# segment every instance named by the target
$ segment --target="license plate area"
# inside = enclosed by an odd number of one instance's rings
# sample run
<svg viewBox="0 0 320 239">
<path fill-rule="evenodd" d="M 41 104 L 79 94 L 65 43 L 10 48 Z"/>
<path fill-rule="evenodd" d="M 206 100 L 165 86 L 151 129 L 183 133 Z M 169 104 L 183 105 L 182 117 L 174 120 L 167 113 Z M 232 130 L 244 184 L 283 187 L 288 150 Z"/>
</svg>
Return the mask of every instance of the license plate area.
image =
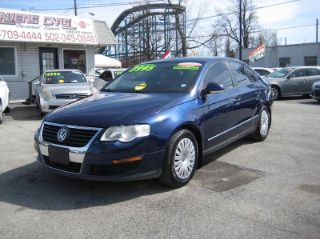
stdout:
<svg viewBox="0 0 320 239">
<path fill-rule="evenodd" d="M 61 164 L 67 165 L 70 163 L 69 154 L 69 150 L 65 148 L 58 147 L 50 145 L 48 147 L 49 161 Z"/>
</svg>

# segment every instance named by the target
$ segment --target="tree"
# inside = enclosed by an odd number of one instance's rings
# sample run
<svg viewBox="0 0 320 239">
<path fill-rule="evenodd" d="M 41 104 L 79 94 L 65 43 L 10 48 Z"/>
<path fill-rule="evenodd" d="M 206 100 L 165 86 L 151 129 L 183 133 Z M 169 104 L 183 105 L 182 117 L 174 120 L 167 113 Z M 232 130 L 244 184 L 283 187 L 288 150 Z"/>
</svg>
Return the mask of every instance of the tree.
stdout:
<svg viewBox="0 0 320 239">
<path fill-rule="evenodd" d="M 250 47 L 253 48 L 254 48 L 262 44 L 264 44 L 267 46 L 269 46 L 274 47 L 279 45 L 279 40 L 276 32 L 268 31 L 262 31 L 258 33 L 258 35 L 250 37 Z"/>
<path fill-rule="evenodd" d="M 240 26 L 239 18 L 240 14 L 240 4 L 239 0 L 231 0 L 232 5 L 227 13 L 223 13 L 220 11 L 218 11 L 220 16 L 218 21 L 224 33 L 223 34 L 235 41 L 240 46 L 240 36 L 239 32 Z M 249 48 L 250 39 L 250 35 L 257 27 L 257 15 L 256 11 L 252 8 L 252 4 L 251 0 L 242 0 L 242 36 L 243 48 Z"/>
<path fill-rule="evenodd" d="M 203 2 L 200 3 L 201 5 L 199 6 L 199 2 L 196 2 L 199 7 L 198 11 L 195 18 L 191 21 L 187 21 L 187 23 L 183 22 L 177 15 L 176 18 L 176 28 L 181 40 L 181 48 L 178 53 L 182 53 L 183 57 L 187 55 L 187 50 L 191 50 L 201 48 L 203 47 L 209 49 L 213 54 L 218 53 L 218 47 L 220 43 L 220 39 L 218 38 L 219 34 L 215 29 L 211 32 L 205 37 L 199 37 L 195 30 L 199 27 L 200 17 L 204 15 L 207 8 Z M 177 4 L 182 5 L 180 4 L 185 4 L 186 0 L 177 0 Z M 172 4 L 172 0 L 168 0 L 168 4 Z M 190 14 L 190 12 L 187 12 L 188 17 Z M 202 31 L 201 32 L 203 35 Z"/>
</svg>

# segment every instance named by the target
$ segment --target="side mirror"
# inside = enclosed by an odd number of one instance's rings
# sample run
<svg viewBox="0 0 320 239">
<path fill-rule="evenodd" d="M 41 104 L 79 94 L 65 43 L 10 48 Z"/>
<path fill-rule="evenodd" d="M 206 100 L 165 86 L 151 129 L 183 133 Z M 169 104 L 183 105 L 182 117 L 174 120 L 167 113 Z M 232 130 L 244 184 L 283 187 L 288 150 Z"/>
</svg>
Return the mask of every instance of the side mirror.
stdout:
<svg viewBox="0 0 320 239">
<path fill-rule="evenodd" d="M 34 81 L 33 84 L 36 85 L 40 85 L 40 80 L 38 79 Z"/>
<path fill-rule="evenodd" d="M 211 83 L 208 83 L 206 87 L 201 91 L 201 95 L 204 96 L 208 94 L 214 93 L 218 93 L 224 90 L 224 86 L 221 84 L 213 82 L 209 82 Z"/>
<path fill-rule="evenodd" d="M 288 80 L 292 78 L 295 78 L 297 76 L 293 73 L 287 76 L 287 78 Z"/>
</svg>

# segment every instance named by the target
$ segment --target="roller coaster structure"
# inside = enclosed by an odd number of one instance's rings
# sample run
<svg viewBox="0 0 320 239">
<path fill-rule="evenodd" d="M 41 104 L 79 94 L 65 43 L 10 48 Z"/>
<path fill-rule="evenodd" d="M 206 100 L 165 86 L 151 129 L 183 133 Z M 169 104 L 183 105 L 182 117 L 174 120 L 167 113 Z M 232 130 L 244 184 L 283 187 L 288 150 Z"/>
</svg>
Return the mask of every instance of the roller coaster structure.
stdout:
<svg viewBox="0 0 320 239">
<path fill-rule="evenodd" d="M 113 46 L 109 46 L 99 51 L 110 57 L 115 58 L 121 61 L 124 67 L 126 67 L 145 61 L 161 58 L 167 50 L 170 50 L 173 56 L 182 56 L 186 54 L 186 24 L 185 7 L 177 4 L 158 3 L 154 4 L 148 4 L 134 7 L 121 13 L 110 28 L 116 37 L 118 44 Z"/>
</svg>

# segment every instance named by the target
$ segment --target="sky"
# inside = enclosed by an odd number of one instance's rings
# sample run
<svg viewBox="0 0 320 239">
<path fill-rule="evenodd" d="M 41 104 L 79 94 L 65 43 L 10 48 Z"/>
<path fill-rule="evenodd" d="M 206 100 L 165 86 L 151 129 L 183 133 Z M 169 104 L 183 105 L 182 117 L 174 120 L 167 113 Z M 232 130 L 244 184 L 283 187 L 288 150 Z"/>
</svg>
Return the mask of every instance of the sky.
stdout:
<svg viewBox="0 0 320 239">
<path fill-rule="evenodd" d="M 311 42 L 315 42 L 316 36 L 316 19 L 320 17 L 320 0 L 297 0 L 297 1 L 271 7 L 257 9 L 258 22 L 260 29 L 277 29 L 276 31 L 281 44 L 285 44 L 285 37 L 288 44 L 293 44 Z M 0 8 L 19 9 L 56 14 L 73 15 L 75 11 L 66 9 L 67 8 L 73 7 L 73 0 L 0 0 Z M 218 11 L 227 12 L 231 2 L 227 0 L 222 1 L 212 0 L 186 0 L 187 16 L 188 20 L 194 18 L 200 13 L 202 17 L 215 15 Z M 106 21 L 110 27 L 117 17 L 123 11 L 136 5 L 132 3 L 128 5 L 88 8 L 78 10 L 78 16 L 97 19 Z M 136 2 L 139 0 L 77 0 L 78 7 L 82 7 L 91 4 L 100 4 L 121 3 Z M 197 28 L 195 34 L 202 35 L 208 34 L 213 23 L 216 19 L 211 17 L 210 19 L 202 20 Z M 291 0 L 252 0 L 252 6 L 257 7 L 286 2 Z M 64 10 L 40 10 L 43 9 L 55 9 L 60 7 Z M 278 29 L 280 28 L 294 27 L 298 25 L 298 28 L 287 29 Z"/>
</svg>

